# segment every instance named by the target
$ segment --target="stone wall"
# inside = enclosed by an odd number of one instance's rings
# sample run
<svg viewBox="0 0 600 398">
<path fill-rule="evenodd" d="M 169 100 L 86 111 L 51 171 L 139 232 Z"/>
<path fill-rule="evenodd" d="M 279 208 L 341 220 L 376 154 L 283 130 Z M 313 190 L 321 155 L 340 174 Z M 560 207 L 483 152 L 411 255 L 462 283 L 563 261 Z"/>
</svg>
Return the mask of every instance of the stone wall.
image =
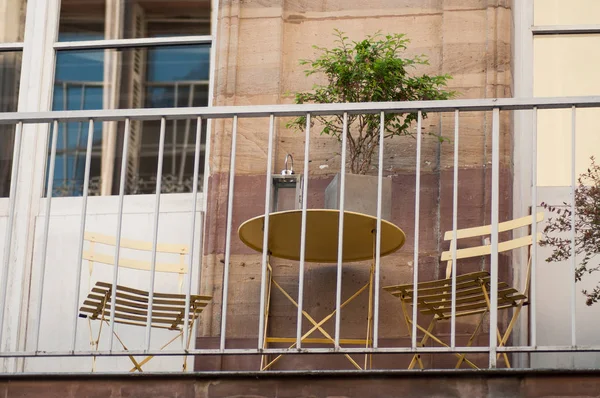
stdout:
<svg viewBox="0 0 600 398">
<path fill-rule="evenodd" d="M 312 45 L 332 46 L 334 27 L 343 31 L 354 41 L 379 31 L 386 33 L 405 33 L 411 40 L 408 50 L 409 55 L 426 54 L 431 65 L 418 69 L 416 73 L 451 74 L 450 88 L 457 91 L 460 98 L 511 97 L 511 13 L 509 0 L 366 0 L 222 0 L 219 10 L 214 105 L 258 105 L 291 103 L 294 92 L 310 89 L 319 76 L 305 77 L 298 59 L 315 57 Z M 269 119 L 239 119 L 231 255 L 227 337 L 231 344 L 255 346 L 258 326 L 261 255 L 245 247 L 237 236 L 237 227 L 247 219 L 264 213 L 266 154 Z M 222 120 L 214 123 L 213 131 L 202 289 L 214 297 L 212 306 L 204 314 L 199 346 L 214 346 L 214 337 L 219 335 L 225 237 L 231 122 Z M 424 138 L 421 168 L 420 280 L 442 277 L 445 266 L 439 264 L 439 253 L 449 247 L 440 238 L 452 225 L 453 144 Z M 459 228 L 482 225 L 490 221 L 491 167 L 491 112 L 462 114 L 460 122 L 459 175 Z M 405 231 L 408 241 L 399 252 L 382 260 L 381 286 L 411 281 L 413 271 L 415 174 L 415 139 L 395 138 L 385 142 L 384 171 L 393 180 L 392 221 Z M 308 208 L 322 208 L 324 189 L 339 170 L 339 145 L 336 140 L 313 131 L 311 136 L 309 178 Z M 307 264 L 304 308 L 317 318 L 331 312 L 335 302 L 335 267 Z M 512 135 L 510 115 L 502 113 L 501 118 L 501 219 L 510 219 L 512 198 Z M 293 153 L 297 172 L 302 172 L 304 141 L 302 134 L 285 128 L 286 119 L 276 119 L 274 173 L 282 170 L 285 153 Z M 401 345 L 407 333 L 398 300 L 381 291 L 381 313 L 380 336 Z M 362 324 L 367 304 L 366 295 L 343 313 L 342 331 L 345 337 L 359 337 L 366 334 Z M 295 330 L 295 308 L 274 295 L 271 329 L 292 335 Z M 348 296 L 365 282 L 368 275 L 368 264 L 349 264 L 344 267 L 343 296 Z M 453 114 L 429 114 L 423 125 L 426 132 L 439 133 L 449 138 L 454 134 Z M 274 263 L 275 274 L 292 295 L 297 295 L 297 265 L 279 261 Z M 470 329 L 473 319 L 458 320 L 457 330 L 461 335 Z M 485 263 L 461 264 L 460 273 L 485 267 Z M 510 270 L 506 266 L 502 270 L 503 279 L 510 279 Z M 332 321 L 326 327 L 333 331 Z"/>
<path fill-rule="evenodd" d="M 89 376 L 49 376 L 17 377 L 9 375 L 0 380 L 0 393 L 3 397 L 58 398 L 71 398 L 102 397 L 125 398 L 175 397 L 179 398 L 274 397 L 308 397 L 315 398 L 338 397 L 359 398 L 375 396 L 382 397 L 446 397 L 487 397 L 492 398 L 515 397 L 596 397 L 600 388 L 600 376 L 597 371 L 497 372 L 490 371 L 472 372 L 395 372 L 359 373 L 281 374 L 217 375 L 213 374 L 155 375 L 151 374 L 122 376 L 109 375 Z"/>
</svg>

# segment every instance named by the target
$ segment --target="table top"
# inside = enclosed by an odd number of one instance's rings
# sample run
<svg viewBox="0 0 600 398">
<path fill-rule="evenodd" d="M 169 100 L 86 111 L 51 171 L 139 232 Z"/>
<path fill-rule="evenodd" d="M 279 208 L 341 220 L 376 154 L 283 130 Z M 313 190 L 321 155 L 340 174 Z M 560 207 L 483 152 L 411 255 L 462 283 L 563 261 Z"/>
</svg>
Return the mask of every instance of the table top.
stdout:
<svg viewBox="0 0 600 398">
<path fill-rule="evenodd" d="M 338 259 L 338 240 L 339 210 L 327 209 L 307 209 L 306 224 L 306 240 L 305 261 L 309 262 L 330 263 L 336 263 Z M 373 259 L 375 236 L 377 221 L 376 217 L 359 213 L 344 211 L 343 252 L 343 261 L 347 262 L 369 260 Z M 300 245 L 302 210 L 293 210 L 280 212 L 270 213 L 269 220 L 270 233 L 268 246 L 271 256 L 290 260 L 300 261 Z M 239 228 L 238 233 L 241 240 L 249 247 L 262 253 L 264 229 L 264 214 L 246 221 Z M 405 233 L 398 227 L 388 221 L 381 219 L 381 257 L 389 255 L 402 247 L 405 241 Z"/>
</svg>

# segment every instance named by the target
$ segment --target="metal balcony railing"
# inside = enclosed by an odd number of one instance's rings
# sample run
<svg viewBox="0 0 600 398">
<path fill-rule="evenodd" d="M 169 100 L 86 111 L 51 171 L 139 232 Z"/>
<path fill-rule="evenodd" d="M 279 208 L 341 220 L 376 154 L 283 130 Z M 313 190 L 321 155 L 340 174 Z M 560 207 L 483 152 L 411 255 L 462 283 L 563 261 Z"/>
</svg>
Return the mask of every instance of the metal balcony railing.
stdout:
<svg viewBox="0 0 600 398">
<path fill-rule="evenodd" d="M 458 143 L 461 138 L 460 119 L 464 112 L 491 112 L 491 162 L 484 166 L 491 168 L 491 252 L 489 269 L 491 276 L 489 330 L 496 330 L 501 322 L 498 315 L 500 158 L 501 112 L 519 111 L 528 113 L 532 121 L 527 130 L 515 132 L 531 141 L 531 157 L 529 205 L 521 211 L 533 217 L 532 235 L 539 233 L 533 209 L 538 208 L 537 183 L 537 114 L 540 110 L 570 109 L 572 113 L 572 147 L 571 166 L 575 171 L 576 112 L 583 108 L 600 108 L 600 97 L 459 100 L 388 103 L 316 104 L 193 108 L 98 110 L 0 114 L 0 124 L 15 126 L 15 144 L 9 197 L 0 200 L 0 226 L 4 244 L 1 263 L 0 292 L 0 358 L 16 361 L 4 371 L 27 371 L 27 360 L 51 357 L 69 358 L 91 357 L 241 355 L 318 354 L 420 354 L 463 353 L 488 355 L 488 367 L 496 367 L 498 355 L 505 353 L 600 352 L 600 341 L 592 345 L 579 345 L 577 339 L 576 304 L 578 294 L 574 277 L 563 282 L 571 285 L 570 304 L 571 344 L 545 346 L 537 343 L 539 317 L 536 286 L 537 244 L 532 245 L 532 269 L 528 324 L 521 324 L 527 341 L 523 344 L 499 347 L 495 332 L 491 334 L 487 346 L 468 346 L 459 344 L 456 337 L 455 299 L 453 303 L 448 347 L 419 346 L 417 323 L 412 324 L 410 344 L 405 346 L 385 346 L 382 342 L 380 303 L 381 285 L 381 255 L 377 240 L 374 273 L 371 343 L 364 347 L 347 347 L 341 344 L 342 250 L 345 234 L 338 233 L 338 251 L 335 311 L 335 329 L 330 346 L 317 348 L 303 345 L 304 256 L 308 201 L 303 199 L 298 284 L 295 344 L 293 348 L 265 348 L 265 313 L 268 285 L 268 231 L 271 200 L 271 184 L 267 182 L 264 199 L 265 221 L 258 306 L 247 311 L 257 313 L 258 331 L 254 348 L 229 348 L 228 334 L 232 240 L 237 239 L 233 223 L 237 155 L 240 121 L 251 118 L 268 118 L 266 169 L 266 181 L 272 181 L 276 125 L 279 119 L 298 116 L 339 115 L 346 121 L 353 114 L 385 114 L 419 113 L 416 125 L 414 235 L 407 238 L 413 241 L 413 283 L 419 283 L 419 220 L 429 216 L 420 212 L 422 112 L 446 113 L 454 116 L 453 215 L 453 229 L 457 229 L 457 214 L 459 158 Z M 89 349 L 77 337 L 83 327 L 78 312 L 86 293 L 79 282 L 83 279 L 86 223 L 90 222 L 88 193 L 94 124 L 109 122 L 124 122 L 119 195 L 115 197 L 116 219 L 114 234 L 118 243 L 127 237 L 122 234 L 127 168 L 127 148 L 131 121 L 161 121 L 156 193 L 152 198 L 151 269 L 145 331 L 139 328 L 137 337 L 145 342 L 132 350 L 119 349 L 113 339 L 116 324 L 113 311 L 106 323 L 110 338 L 105 348 Z M 156 283 L 158 239 L 163 197 L 160 187 L 167 121 L 197 119 L 192 196 L 189 201 L 190 227 L 188 237 L 190 248 L 186 263 L 190 271 L 183 284 L 186 304 L 191 302 L 200 278 L 206 237 L 205 222 L 208 180 L 204 177 L 204 188 L 199 186 L 202 120 L 227 119 L 231 124 L 231 150 L 226 154 L 229 166 L 222 288 L 215 290 L 222 296 L 213 298 L 213 305 L 220 307 L 221 316 L 217 317 L 219 345 L 213 348 L 188 348 L 183 343 L 179 348 L 160 350 L 152 341 L 150 312 L 157 299 L 153 293 Z M 74 289 L 71 302 L 58 304 L 59 308 L 47 308 L 45 293 L 57 271 L 46 261 L 54 243 L 50 226 L 53 208 L 62 198 L 52 198 L 52 177 L 45 188 L 46 197 L 39 199 L 38 207 L 24 203 L 38 199 L 24 197 L 44 185 L 39 169 L 24 166 L 32 160 L 24 158 L 24 153 L 35 151 L 36 141 L 33 137 L 50 142 L 51 153 L 47 162 L 48 176 L 52 176 L 56 161 L 58 123 L 87 122 L 89 126 L 82 197 L 70 201 L 70 216 L 78 218 L 76 239 L 69 243 L 76 246 L 78 263 L 73 273 L 59 276 L 69 291 Z M 65 342 L 62 349 L 49 349 L 40 343 L 42 335 L 57 333 L 55 327 L 44 330 L 43 317 L 46 310 L 59 312 L 62 332 L 51 338 Z M 304 135 L 304 159 L 296 153 L 296 160 L 308 171 L 311 160 L 311 125 L 307 123 Z M 377 230 L 381 228 L 381 188 L 385 165 L 383 144 L 378 152 L 378 178 L 379 184 Z M 111 309 L 117 306 L 116 288 L 121 267 L 115 266 L 112 272 Z M 211 156 L 210 148 L 215 128 L 209 123 L 205 150 L 206 166 Z M 182 329 L 183 341 L 189 341 L 189 309 L 187 304 Z M 345 133 L 340 160 L 343 192 L 346 154 Z M 25 309 L 7 316 L 11 303 L 26 303 Z M 302 198 L 307 198 L 311 180 L 304 178 Z M 123 253 L 117 244 L 114 256 L 116 265 Z M 14 289 L 16 285 L 30 286 L 31 295 L 25 290 Z M 196 199 L 201 192 L 204 206 L 200 210 Z M 456 288 L 456 272 L 451 287 L 453 294 Z M 573 257 L 571 267 L 575 269 L 577 260 Z M 339 227 L 343 228 L 344 217 L 340 217 Z M 571 191 L 575 189 L 574 170 Z M 211 172 L 205 168 L 204 173 L 208 178 Z M 345 210 L 342 199 L 339 211 Z M 384 129 L 380 128 L 382 143 Z M 199 224 L 201 235 L 196 234 Z M 413 318 L 417 318 L 416 305 Z"/>
</svg>

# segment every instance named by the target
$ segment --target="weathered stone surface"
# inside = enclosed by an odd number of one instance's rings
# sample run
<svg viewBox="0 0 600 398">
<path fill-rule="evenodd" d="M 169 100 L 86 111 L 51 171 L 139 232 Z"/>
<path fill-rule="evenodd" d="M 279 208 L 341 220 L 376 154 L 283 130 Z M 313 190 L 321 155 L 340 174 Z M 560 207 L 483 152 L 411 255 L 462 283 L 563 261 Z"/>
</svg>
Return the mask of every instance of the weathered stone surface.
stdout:
<svg viewBox="0 0 600 398">
<path fill-rule="evenodd" d="M 324 82 L 320 76 L 306 77 L 297 60 L 315 56 L 312 45 L 329 46 L 333 44 L 332 28 L 342 29 L 354 40 L 377 31 L 406 33 L 411 40 L 408 55 L 427 54 L 431 65 L 417 69 L 415 73 L 451 73 L 455 78 L 448 84 L 463 98 L 485 98 L 511 95 L 511 2 L 498 0 L 426 1 L 404 0 L 349 1 L 278 0 L 222 1 L 218 35 L 215 105 L 283 104 L 292 102 L 294 93 Z M 264 213 L 265 174 L 267 159 L 268 118 L 238 120 L 235 190 L 233 205 L 227 339 L 231 345 L 254 347 L 258 330 L 261 255 L 245 247 L 236 235 L 241 222 Z M 448 248 L 441 235 L 452 226 L 452 200 L 454 153 L 454 113 L 431 114 L 423 121 L 424 133 L 440 134 L 452 141 L 441 143 L 425 134 L 422 146 L 419 242 L 419 280 L 430 280 L 444 276 L 446 264 L 439 264 L 440 253 Z M 232 122 L 218 119 L 213 125 L 213 134 L 202 286 L 206 293 L 214 295 L 213 301 L 203 314 L 199 344 L 214 344 L 220 332 L 223 268 Z M 460 114 L 459 176 L 459 228 L 488 224 L 490 220 L 492 112 L 466 112 Z M 416 141 L 410 137 L 396 137 L 385 141 L 383 170 L 392 179 L 392 204 L 391 221 L 401 227 L 408 237 L 405 246 L 395 254 L 382 259 L 381 286 L 411 281 L 413 270 Z M 294 154 L 295 170 L 309 176 L 308 208 L 323 208 L 325 188 L 340 169 L 340 143 L 334 138 L 320 135 L 318 127 L 311 129 L 309 169 L 302 171 L 305 134 L 285 128 L 289 118 L 276 119 L 272 170 L 281 171 L 286 153 Z M 304 308 L 318 319 L 331 312 L 335 301 L 335 267 L 306 264 Z M 510 218 L 512 213 L 512 126 L 509 112 L 503 112 L 500 119 L 501 221 Z M 395 315 L 380 319 L 380 336 L 392 345 L 406 345 L 408 332 L 401 316 L 398 300 L 381 291 L 380 312 Z M 273 293 L 270 331 L 287 336 L 295 333 L 295 307 L 280 294 Z M 365 295 L 343 311 L 343 334 L 351 336 L 364 336 Z M 346 264 L 343 269 L 343 294 L 345 298 L 368 279 L 368 264 Z M 290 262 L 273 260 L 275 276 L 293 297 L 297 297 L 298 267 Z M 218 365 L 221 369 L 246 369 L 256 367 L 257 357 L 246 359 L 214 359 L 199 366 L 203 369 Z M 345 368 L 350 363 L 342 357 L 329 360 L 320 357 L 316 362 L 323 368 Z M 477 319 L 461 319 L 457 324 L 459 342 L 466 338 Z M 295 358 L 279 364 L 280 369 L 306 368 L 310 358 Z M 461 263 L 461 273 L 490 267 L 488 262 L 473 261 Z M 454 356 L 427 357 L 434 366 L 453 367 Z M 510 281 L 512 270 L 501 266 L 501 279 Z M 396 361 L 376 358 L 380 366 L 393 368 Z M 449 333 L 446 325 L 439 325 L 439 333 Z M 483 334 L 480 340 L 485 345 L 489 335 Z M 510 258 L 501 258 L 501 264 L 510 264 Z M 201 389 L 206 396 L 215 390 Z M 334 331 L 330 320 L 326 330 Z M 397 361 L 403 366 L 409 358 Z"/>
<path fill-rule="evenodd" d="M 235 181 L 236 191 L 234 202 L 229 279 L 227 337 L 234 345 L 241 341 L 256 341 L 259 315 L 261 267 L 261 255 L 244 246 L 237 236 L 237 228 L 245 220 L 261 214 L 264 210 L 264 176 L 238 176 Z M 443 232 L 452 229 L 453 183 L 453 170 L 446 169 L 436 173 L 421 174 L 419 249 L 419 280 L 424 281 L 444 277 L 446 264 L 439 264 L 440 252 L 448 249 L 448 242 L 442 241 Z M 392 222 L 400 226 L 408 236 L 405 246 L 398 252 L 381 260 L 381 286 L 410 282 L 413 274 L 415 177 L 413 172 L 392 176 Z M 222 202 L 218 212 L 209 212 L 206 223 L 213 228 L 217 227 L 221 232 L 210 237 L 219 239 L 208 242 L 204 276 L 206 292 L 214 297 L 203 318 L 208 324 L 203 327 L 201 340 L 217 335 L 220 331 L 224 236 L 226 202 Z M 459 228 L 490 223 L 491 175 L 484 166 L 459 169 L 458 206 Z M 331 265 L 305 264 L 305 296 L 304 307 L 316 320 L 324 317 L 335 309 L 336 267 Z M 397 315 L 381 317 L 380 322 L 380 336 L 398 344 L 408 335 L 398 300 L 381 290 L 380 295 L 380 313 Z M 293 337 L 295 333 L 295 320 L 296 308 L 279 292 L 273 291 L 271 302 L 270 334 L 282 337 Z M 343 311 L 342 326 L 344 336 L 360 338 L 366 334 L 364 319 L 367 312 L 367 296 L 363 295 Z M 295 262 L 273 259 L 274 276 L 294 299 L 298 294 L 298 268 Z M 368 280 L 368 263 L 344 264 L 342 282 L 343 297 L 348 297 Z M 511 212 L 511 170 L 503 168 L 501 172 L 500 220 L 509 219 Z M 309 180 L 309 208 L 323 207 L 325 186 L 332 180 L 315 177 Z M 467 338 L 478 318 L 461 318 L 457 323 L 457 339 Z M 461 261 L 459 272 L 464 273 L 489 268 L 489 261 Z M 500 261 L 501 280 L 511 281 L 510 258 L 501 256 Z M 331 369 L 341 365 L 344 370 L 348 362 L 317 360 L 322 369 Z M 219 363 L 225 371 L 229 365 L 238 370 L 242 364 L 235 361 Z M 442 358 L 435 364 L 445 367 L 453 367 L 452 361 Z M 438 326 L 439 333 L 449 334 L 448 323 Z M 333 334 L 333 324 L 330 320 L 324 327 Z M 244 366 L 254 366 L 255 360 L 244 360 Z M 508 318 L 501 314 L 500 325 L 506 324 Z M 481 343 L 486 345 L 487 333 L 481 336 Z M 288 369 L 283 361 L 275 369 Z M 300 366 L 300 358 L 296 358 L 291 364 Z M 419 317 L 420 323 L 428 323 L 426 317 Z M 309 322 L 304 320 L 305 332 L 309 327 Z M 217 179 L 227 178 L 227 175 L 216 175 Z M 219 197 L 224 201 L 227 196 L 223 193 Z M 470 244 L 482 244 L 477 239 Z M 306 357 L 307 365 L 313 362 Z"/>
<path fill-rule="evenodd" d="M 600 373 L 596 370 L 574 372 L 540 371 L 418 372 L 389 372 L 369 373 L 345 372 L 336 374 L 328 373 L 313 373 L 275 374 L 267 372 L 242 375 L 217 375 L 212 374 L 178 375 L 93 376 L 67 377 L 55 376 L 19 378 L 4 375 L 5 397 L 44 398 L 48 397 L 83 398 L 103 396 L 114 398 L 137 397 L 207 398 L 246 397 L 300 397 L 323 398 L 337 397 L 358 398 L 375 396 L 380 397 L 396 397 L 400 396 L 421 397 L 487 397 L 492 398 L 517 397 L 597 397 L 600 390 Z M 396 356 L 388 356 L 389 361 L 401 364 L 409 360 Z"/>
</svg>

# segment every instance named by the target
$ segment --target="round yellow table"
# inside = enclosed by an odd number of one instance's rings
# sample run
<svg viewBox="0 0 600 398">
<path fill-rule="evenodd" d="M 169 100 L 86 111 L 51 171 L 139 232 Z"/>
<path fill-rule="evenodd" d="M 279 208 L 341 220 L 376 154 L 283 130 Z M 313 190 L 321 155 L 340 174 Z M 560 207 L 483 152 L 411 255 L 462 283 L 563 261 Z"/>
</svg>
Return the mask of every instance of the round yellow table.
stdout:
<svg viewBox="0 0 600 398">
<path fill-rule="evenodd" d="M 377 219 L 369 215 L 345 211 L 344 217 L 342 262 L 371 260 L 369 281 L 340 305 L 340 310 L 367 290 L 369 297 L 366 339 L 339 339 L 340 344 L 372 346 L 373 308 L 373 284 L 374 278 Z M 306 235 L 305 262 L 334 263 L 338 262 L 338 243 L 339 211 L 328 209 L 309 209 L 306 215 Z M 300 260 L 302 210 L 269 213 L 268 255 L 275 257 L 296 261 Z M 280 337 L 268 336 L 267 329 L 269 317 L 272 286 L 280 291 L 294 306 L 298 307 L 298 303 L 273 277 L 273 270 L 269 261 L 267 269 L 268 285 L 266 300 L 263 343 L 263 348 L 267 348 L 269 343 L 291 343 L 290 349 L 295 347 L 297 339 L 293 337 Z M 263 250 L 265 216 L 259 216 L 246 221 L 240 226 L 238 233 L 241 240 L 249 247 L 259 252 Z M 304 310 L 302 315 L 312 324 L 312 328 L 301 336 L 301 342 L 321 344 L 335 344 L 334 338 L 322 325 L 335 316 L 335 310 L 318 322 Z M 386 256 L 401 248 L 405 241 L 405 235 L 401 229 L 387 221 L 381 219 L 381 257 Z M 371 366 L 371 355 L 365 355 L 364 367 L 348 354 L 344 354 L 356 369 L 365 369 Z M 275 359 L 268 361 L 266 356 L 261 357 L 261 370 L 268 370 L 283 356 L 279 355 Z M 311 333 L 320 331 L 324 338 L 310 338 Z"/>
<path fill-rule="evenodd" d="M 305 262 L 336 263 L 338 259 L 338 239 L 339 211 L 328 209 L 308 209 L 306 220 L 306 237 Z M 301 226 L 302 210 L 294 210 L 273 213 L 269 214 L 269 227 L 270 231 L 268 243 L 269 254 L 274 257 L 296 261 L 300 261 Z M 343 252 L 342 258 L 344 262 L 372 260 L 374 256 L 375 231 L 377 226 L 377 218 L 369 215 L 344 211 Z M 264 225 L 264 214 L 246 221 L 240 226 L 238 231 L 240 239 L 249 247 L 262 253 L 263 247 Z M 405 235 L 399 227 L 385 220 L 381 220 L 381 257 L 385 256 L 394 252 L 401 248 L 405 241 Z"/>
</svg>

